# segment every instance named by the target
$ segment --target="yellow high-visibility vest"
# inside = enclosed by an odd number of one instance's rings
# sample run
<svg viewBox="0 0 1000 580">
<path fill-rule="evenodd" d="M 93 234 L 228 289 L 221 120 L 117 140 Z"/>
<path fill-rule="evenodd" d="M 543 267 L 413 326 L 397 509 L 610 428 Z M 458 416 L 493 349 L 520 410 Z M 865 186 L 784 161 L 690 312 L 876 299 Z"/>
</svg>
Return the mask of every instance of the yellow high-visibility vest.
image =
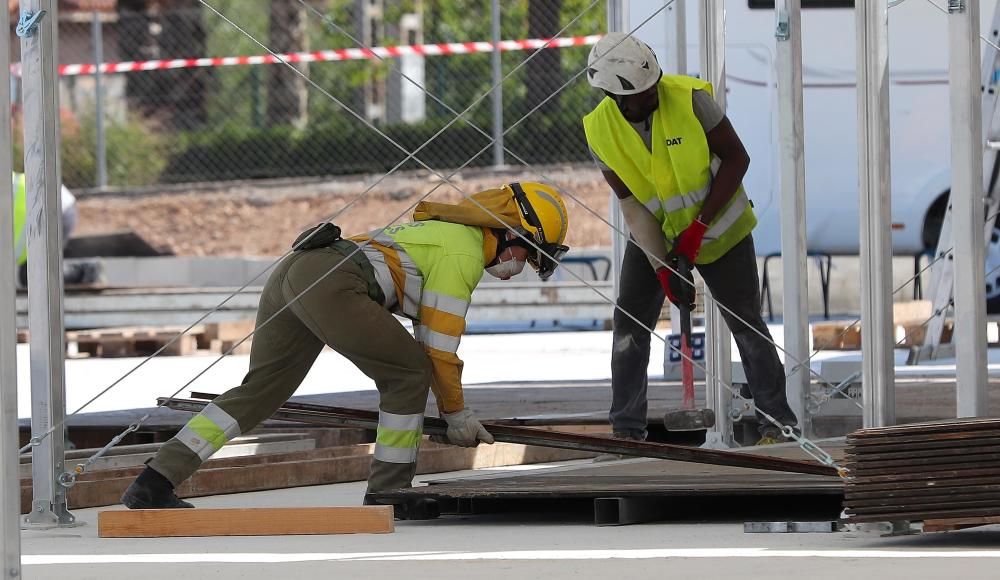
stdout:
<svg viewBox="0 0 1000 580">
<path fill-rule="evenodd" d="M 23 265 L 27 260 L 27 238 L 25 228 L 27 206 L 26 199 L 26 195 L 25 178 L 24 174 L 13 173 L 13 189 L 14 193 L 13 208 L 13 216 L 14 226 L 13 235 L 15 254 L 18 266 Z"/>
<path fill-rule="evenodd" d="M 606 97 L 583 121 L 589 146 L 600 159 L 619 176 L 635 197 L 656 216 L 667 239 L 673 241 L 698 217 L 712 182 L 711 156 L 704 129 L 694 113 L 692 99 L 694 90 L 712 91 L 711 84 L 692 77 L 664 75 L 658 83 L 659 106 L 651 118 L 651 152 L 642 138 L 623 116 L 613 100 Z M 696 263 L 703 264 L 714 262 L 745 238 L 756 225 L 756 218 L 742 185 L 731 200 L 708 226 Z"/>
</svg>

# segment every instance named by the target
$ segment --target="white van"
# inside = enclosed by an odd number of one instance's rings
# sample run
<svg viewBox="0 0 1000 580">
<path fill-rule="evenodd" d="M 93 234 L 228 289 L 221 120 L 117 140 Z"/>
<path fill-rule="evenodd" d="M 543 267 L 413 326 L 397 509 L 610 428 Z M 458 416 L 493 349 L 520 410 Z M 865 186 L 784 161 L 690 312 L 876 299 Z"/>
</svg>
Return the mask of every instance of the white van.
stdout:
<svg viewBox="0 0 1000 580">
<path fill-rule="evenodd" d="M 908 0 L 890 9 L 890 99 L 893 250 L 896 255 L 918 255 L 935 248 L 950 182 L 947 16 L 924 0 Z M 857 121 L 855 74 L 855 17 L 852 0 L 802 0 L 803 66 L 807 208 L 807 240 L 809 252 L 855 255 L 859 253 Z M 761 222 L 754 234 L 759 255 L 780 253 L 780 196 L 778 186 L 778 133 L 775 46 L 776 23 L 773 0 L 726 0 L 727 113 L 750 153 L 751 163 L 745 183 Z M 698 75 L 698 0 L 687 0 L 688 74 Z M 668 32 L 663 11 L 635 32 L 664 58 Z M 636 26 L 664 4 L 659 0 L 630 0 L 630 28 Z M 1000 236 L 995 235 L 987 253 L 987 273 L 1000 264 Z M 988 299 L 1000 307 L 1000 269 L 987 282 Z M 981 1 L 982 31 L 989 32 L 996 0 Z M 940 6 L 947 6 L 946 0 L 932 0 Z"/>
</svg>

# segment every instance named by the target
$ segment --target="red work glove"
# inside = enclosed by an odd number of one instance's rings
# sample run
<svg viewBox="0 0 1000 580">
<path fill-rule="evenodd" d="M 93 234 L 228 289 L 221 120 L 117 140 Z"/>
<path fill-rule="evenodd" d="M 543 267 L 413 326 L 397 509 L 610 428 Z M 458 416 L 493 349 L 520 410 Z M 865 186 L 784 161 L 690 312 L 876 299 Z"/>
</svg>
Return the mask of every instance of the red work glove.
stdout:
<svg viewBox="0 0 1000 580">
<path fill-rule="evenodd" d="M 656 270 L 656 275 L 669 301 L 679 307 L 685 307 L 693 311 L 695 304 L 695 289 L 693 283 L 693 278 L 690 278 L 690 272 L 687 274 L 689 278 L 686 279 L 682 276 L 677 274 L 666 267 L 662 267 Z M 677 265 L 675 260 L 671 265 L 676 271 Z"/>
<path fill-rule="evenodd" d="M 670 287 L 670 278 L 672 274 L 671 270 L 666 267 L 661 267 L 656 270 L 656 275 L 667 297 L 671 303 L 677 304 L 677 301 Z"/>
<path fill-rule="evenodd" d="M 700 249 L 703 238 L 709 226 L 698 219 L 697 219 L 679 235 L 675 243 L 672 253 L 686 257 L 690 264 L 694 264 Z"/>
</svg>

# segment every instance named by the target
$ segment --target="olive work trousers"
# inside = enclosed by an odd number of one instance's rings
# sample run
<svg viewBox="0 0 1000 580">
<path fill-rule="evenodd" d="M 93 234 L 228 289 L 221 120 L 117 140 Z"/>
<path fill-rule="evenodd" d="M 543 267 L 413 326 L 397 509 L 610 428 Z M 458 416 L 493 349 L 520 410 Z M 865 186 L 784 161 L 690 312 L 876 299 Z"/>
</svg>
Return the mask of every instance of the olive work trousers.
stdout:
<svg viewBox="0 0 1000 580">
<path fill-rule="evenodd" d="M 718 260 L 709 264 L 697 264 L 696 268 L 710 290 L 713 298 L 730 311 L 721 310 L 721 314 L 732 333 L 740 353 L 751 394 L 757 407 L 771 415 L 784 425 L 795 426 L 798 420 L 787 402 L 784 370 L 768 329 L 760 313 L 760 287 L 754 246 L 751 234 L 747 236 Z M 647 423 L 647 369 L 649 360 L 651 336 L 649 329 L 655 325 L 665 298 L 665 294 L 646 255 L 633 243 L 629 243 L 624 256 L 620 279 L 620 292 L 613 318 L 612 383 L 612 404 L 609 417 L 614 433 L 645 439 Z M 760 432 L 773 426 L 758 415 Z M 622 310 L 631 313 L 641 324 L 624 314 Z"/>
<path fill-rule="evenodd" d="M 272 415 L 299 387 L 325 344 L 347 358 L 376 383 L 380 396 L 380 433 L 385 417 L 406 419 L 411 425 L 412 458 L 396 458 L 390 462 L 373 459 L 368 484 L 369 492 L 409 487 L 416 470 L 416 453 L 432 372 L 430 360 L 420 345 L 392 315 L 368 294 L 373 280 L 356 262 L 345 257 L 351 252 L 331 247 L 294 253 L 282 260 L 268 279 L 262 292 L 251 349 L 249 369 L 241 385 L 226 392 L 212 401 L 223 413 L 208 408 L 189 422 L 188 428 L 211 419 L 213 428 L 221 423 L 226 436 L 197 452 L 180 440 L 187 428 L 163 445 L 148 465 L 177 486 L 192 475 L 206 459 L 228 439 L 250 430 Z"/>
</svg>

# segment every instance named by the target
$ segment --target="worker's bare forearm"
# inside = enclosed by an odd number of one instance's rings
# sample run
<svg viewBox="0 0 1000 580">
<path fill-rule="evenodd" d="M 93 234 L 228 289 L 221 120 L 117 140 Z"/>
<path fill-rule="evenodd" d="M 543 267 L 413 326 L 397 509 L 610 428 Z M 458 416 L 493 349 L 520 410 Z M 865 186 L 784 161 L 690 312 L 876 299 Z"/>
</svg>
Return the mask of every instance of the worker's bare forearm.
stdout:
<svg viewBox="0 0 1000 580">
<path fill-rule="evenodd" d="M 710 224 L 732 199 L 738 190 L 749 167 L 750 159 L 741 141 L 727 118 L 723 118 L 720 124 L 706 134 L 711 154 L 720 159 L 720 165 L 715 175 L 709 192 L 704 203 L 699 218 L 703 223 Z"/>
<path fill-rule="evenodd" d="M 628 187 L 614 171 L 607 170 L 603 170 L 602 174 L 608 184 L 615 193 L 618 199 L 625 199 L 633 195 Z"/>
</svg>

